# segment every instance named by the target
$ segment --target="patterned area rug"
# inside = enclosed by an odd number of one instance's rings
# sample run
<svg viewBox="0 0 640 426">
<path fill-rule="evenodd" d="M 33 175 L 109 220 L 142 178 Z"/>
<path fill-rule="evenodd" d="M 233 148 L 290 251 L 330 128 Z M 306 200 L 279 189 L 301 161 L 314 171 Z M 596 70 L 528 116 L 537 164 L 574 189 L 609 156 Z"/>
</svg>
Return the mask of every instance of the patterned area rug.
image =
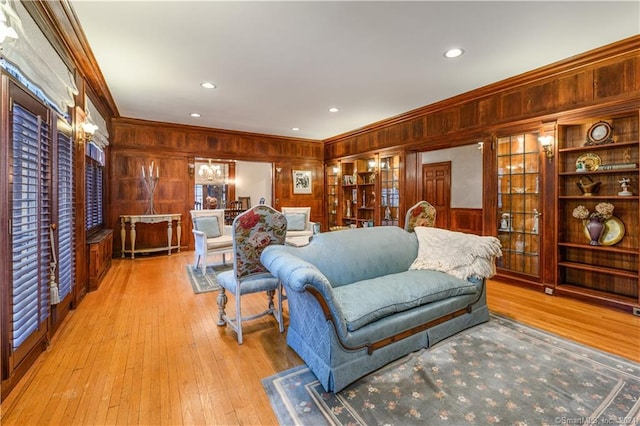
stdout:
<svg viewBox="0 0 640 426">
<path fill-rule="evenodd" d="M 207 266 L 205 275 L 203 275 L 200 268 L 195 268 L 191 265 L 186 265 L 186 270 L 194 292 L 195 294 L 218 290 L 220 288 L 216 279 L 216 274 L 233 268 L 233 264 L 229 263 L 227 264 L 211 265 Z"/>
<path fill-rule="evenodd" d="M 325 393 L 313 374 L 304 365 L 262 380 L 281 425 L 381 425 L 385 424 L 420 425 L 428 424 L 471 425 L 640 424 L 640 365 L 566 340 L 492 314 L 491 320 L 441 342 L 430 349 L 417 352 L 388 365 L 353 384 L 336 394 Z"/>
</svg>

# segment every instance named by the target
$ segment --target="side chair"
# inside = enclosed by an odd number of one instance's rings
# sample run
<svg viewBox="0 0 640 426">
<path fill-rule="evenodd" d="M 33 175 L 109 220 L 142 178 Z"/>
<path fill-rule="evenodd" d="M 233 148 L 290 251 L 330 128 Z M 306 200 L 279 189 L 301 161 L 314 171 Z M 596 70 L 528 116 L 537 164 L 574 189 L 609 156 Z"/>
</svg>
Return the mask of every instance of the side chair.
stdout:
<svg viewBox="0 0 640 426">
<path fill-rule="evenodd" d="M 409 232 L 413 232 L 415 227 L 420 226 L 435 227 L 436 211 L 435 207 L 426 201 L 420 201 L 407 210 L 404 229 Z"/>
<path fill-rule="evenodd" d="M 273 315 L 278 323 L 280 332 L 284 332 L 284 326 L 282 312 L 282 285 L 279 279 L 272 276 L 270 272 L 260 263 L 260 257 L 265 247 L 274 244 L 283 245 L 285 240 L 287 223 L 284 215 L 271 207 L 266 205 L 257 205 L 235 217 L 232 226 L 233 254 L 233 269 L 217 275 L 220 290 L 217 300 L 219 312 L 218 326 L 223 326 L 227 324 L 236 332 L 238 344 L 243 344 L 243 337 L 242 326 L 244 321 L 252 320 L 268 315 Z M 266 292 L 267 298 L 267 308 L 263 312 L 252 315 L 243 316 L 241 305 L 241 299 L 244 294 Z M 225 310 L 228 299 L 227 292 L 232 293 L 235 299 L 235 316 L 228 315 Z M 274 294 L 277 300 L 274 306 Z"/>
</svg>

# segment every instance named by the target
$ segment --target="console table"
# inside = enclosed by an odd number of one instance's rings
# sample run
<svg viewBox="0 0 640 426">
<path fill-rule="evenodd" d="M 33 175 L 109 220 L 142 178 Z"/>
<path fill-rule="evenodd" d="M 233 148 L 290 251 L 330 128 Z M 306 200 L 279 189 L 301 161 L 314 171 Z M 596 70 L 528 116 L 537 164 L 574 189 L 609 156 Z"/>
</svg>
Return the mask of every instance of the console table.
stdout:
<svg viewBox="0 0 640 426">
<path fill-rule="evenodd" d="M 121 257 L 125 258 L 125 253 L 131 253 L 131 258 L 135 259 L 135 253 L 141 253 L 162 251 L 166 249 L 171 256 L 171 249 L 176 248 L 180 253 L 181 229 L 181 214 L 142 214 L 140 215 L 120 215 L 121 229 L 121 242 L 122 246 Z M 167 246 L 151 248 L 143 248 L 135 249 L 136 235 L 136 223 L 146 223 L 150 224 L 167 222 Z M 125 250 L 126 236 L 126 224 L 130 223 L 130 230 L 131 250 Z M 172 222 L 176 220 L 177 245 L 172 245 Z"/>
</svg>

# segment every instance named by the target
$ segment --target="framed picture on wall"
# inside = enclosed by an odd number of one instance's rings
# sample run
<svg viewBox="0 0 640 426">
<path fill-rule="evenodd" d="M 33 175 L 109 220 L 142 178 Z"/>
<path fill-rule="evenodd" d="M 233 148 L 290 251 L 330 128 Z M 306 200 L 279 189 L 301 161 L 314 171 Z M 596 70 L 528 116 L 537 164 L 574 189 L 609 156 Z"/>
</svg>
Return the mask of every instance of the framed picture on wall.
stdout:
<svg viewBox="0 0 640 426">
<path fill-rule="evenodd" d="M 293 194 L 312 194 L 312 172 L 308 170 L 293 170 Z"/>
</svg>

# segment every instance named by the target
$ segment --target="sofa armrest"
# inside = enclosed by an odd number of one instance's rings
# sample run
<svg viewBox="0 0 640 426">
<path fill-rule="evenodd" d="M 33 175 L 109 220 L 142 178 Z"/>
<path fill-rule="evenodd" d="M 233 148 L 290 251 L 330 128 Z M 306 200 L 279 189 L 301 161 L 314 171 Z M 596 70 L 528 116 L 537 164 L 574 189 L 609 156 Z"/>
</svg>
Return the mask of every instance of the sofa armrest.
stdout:
<svg viewBox="0 0 640 426">
<path fill-rule="evenodd" d="M 323 294 L 332 295 L 332 286 L 324 275 L 312 264 L 288 252 L 285 246 L 266 246 L 261 256 L 261 261 L 266 268 L 275 276 L 288 285 L 293 291 L 304 292 L 308 284 L 318 288 Z"/>
<path fill-rule="evenodd" d="M 261 262 L 271 273 L 275 277 L 279 278 L 288 291 L 303 292 L 308 291 L 318 299 L 320 304 L 327 308 L 337 329 L 342 333 L 346 333 L 346 326 L 342 309 L 338 306 L 334 297 L 333 289 L 327 278 L 312 264 L 288 252 L 289 248 L 282 246 L 270 246 L 265 248 L 261 256 Z"/>
</svg>

